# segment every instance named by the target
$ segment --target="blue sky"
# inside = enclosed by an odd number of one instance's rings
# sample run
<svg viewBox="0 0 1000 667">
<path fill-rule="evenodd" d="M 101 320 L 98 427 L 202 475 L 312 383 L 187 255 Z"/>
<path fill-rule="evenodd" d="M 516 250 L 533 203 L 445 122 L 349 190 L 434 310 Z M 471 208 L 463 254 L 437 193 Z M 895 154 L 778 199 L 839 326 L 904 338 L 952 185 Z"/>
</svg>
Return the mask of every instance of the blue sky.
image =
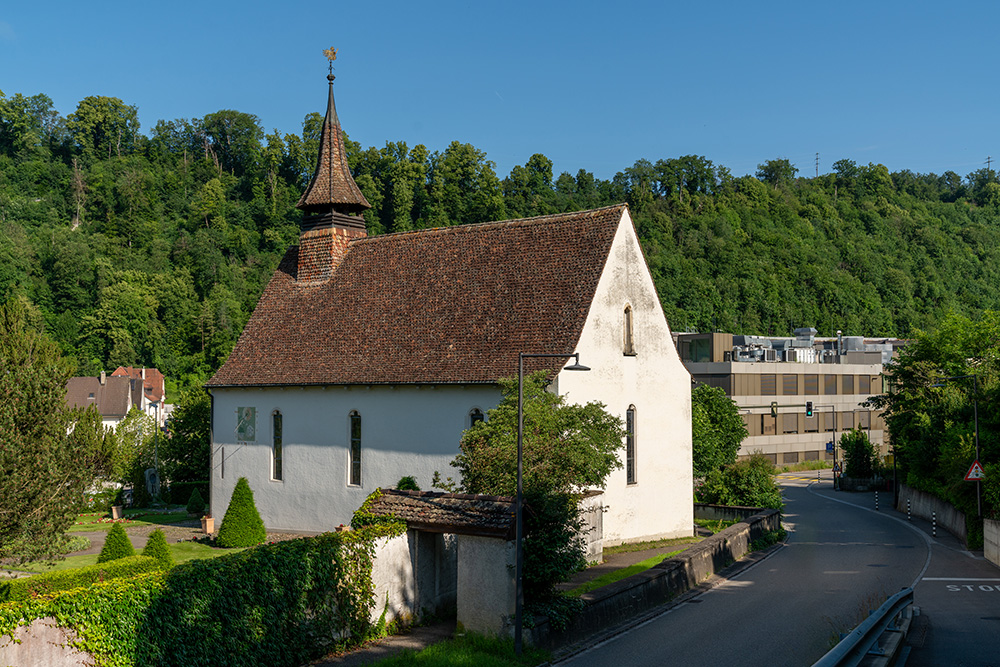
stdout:
<svg viewBox="0 0 1000 667">
<path fill-rule="evenodd" d="M 787 157 L 805 174 L 826 173 L 838 158 L 885 164 L 891 170 L 967 174 L 984 165 L 988 154 L 999 160 L 997 63 L 1000 2 L 863 2 L 584 2 L 396 2 L 176 0 L 166 3 L 50 1 L 7 3 L 0 11 L 0 90 L 9 95 L 46 93 L 65 116 L 87 95 L 113 96 L 137 107 L 144 134 L 160 119 L 200 117 L 223 108 L 257 115 L 265 131 L 300 132 L 303 116 L 325 107 L 326 47 L 337 47 L 337 109 L 346 132 L 365 147 L 396 140 L 441 151 L 454 139 L 485 151 L 501 178 L 538 151 L 553 160 L 555 173 L 583 168 L 606 180 L 636 162 L 697 153 L 743 176 L 769 158 Z"/>
</svg>

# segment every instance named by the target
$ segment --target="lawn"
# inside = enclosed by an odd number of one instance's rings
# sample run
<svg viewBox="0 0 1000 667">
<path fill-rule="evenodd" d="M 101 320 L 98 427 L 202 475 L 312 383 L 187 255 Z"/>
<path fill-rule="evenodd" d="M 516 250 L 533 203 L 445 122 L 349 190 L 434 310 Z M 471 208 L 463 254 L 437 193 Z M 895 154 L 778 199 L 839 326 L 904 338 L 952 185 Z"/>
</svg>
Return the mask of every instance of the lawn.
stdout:
<svg viewBox="0 0 1000 667">
<path fill-rule="evenodd" d="M 215 548 L 196 542 L 169 543 L 168 546 L 176 564 L 198 559 L 212 558 L 241 551 L 242 548 L 225 549 Z M 52 565 L 47 565 L 41 562 L 27 563 L 16 568 L 21 571 L 40 573 L 44 572 L 71 569 L 96 564 L 98 554 L 70 556 Z M 136 551 L 141 554 L 141 549 Z"/>
<path fill-rule="evenodd" d="M 628 577 L 650 569 L 664 560 L 680 554 L 684 549 L 656 555 L 633 565 L 610 572 L 568 591 L 568 595 L 578 597 L 583 594 L 592 591 Z"/>
<path fill-rule="evenodd" d="M 492 667 L 521 666 L 528 667 L 548 662 L 549 654 L 531 646 L 525 646 L 520 658 L 514 654 L 513 640 L 503 640 L 467 633 L 453 639 L 433 644 L 419 652 L 405 651 L 393 657 L 374 663 L 377 667 L 407 667 L 413 665 L 420 667 L 454 667 L 459 666 Z"/>
<path fill-rule="evenodd" d="M 151 512 L 145 510 L 125 511 L 123 519 L 115 521 L 106 513 L 97 512 L 93 513 L 86 513 L 78 515 L 67 532 L 79 532 L 103 530 L 109 530 L 114 523 L 122 523 L 125 527 L 157 525 L 167 525 L 184 521 L 190 518 L 185 509 L 165 513 Z"/>
</svg>

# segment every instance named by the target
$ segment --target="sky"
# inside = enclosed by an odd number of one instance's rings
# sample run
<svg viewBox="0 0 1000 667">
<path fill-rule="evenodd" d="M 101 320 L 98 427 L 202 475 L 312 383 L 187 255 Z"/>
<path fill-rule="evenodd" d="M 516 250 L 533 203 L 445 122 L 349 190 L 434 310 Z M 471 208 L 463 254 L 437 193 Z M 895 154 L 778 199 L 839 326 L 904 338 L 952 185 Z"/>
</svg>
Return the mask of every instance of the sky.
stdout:
<svg viewBox="0 0 1000 667">
<path fill-rule="evenodd" d="M 1000 157 L 1000 129 L 992 117 L 1000 100 L 995 32 L 1000 25 L 1000 3 L 875 0 L 826 3 L 797 1 L 617 1 L 396 2 L 175 0 L 169 3 L 52 1 L 6 3 L 0 10 L 0 90 L 7 95 L 46 93 L 65 117 L 87 96 L 111 96 L 137 107 L 143 134 L 161 120 L 197 118 L 226 108 L 257 115 L 265 132 L 300 133 L 304 116 L 325 110 L 327 62 L 322 50 L 337 47 L 335 92 L 339 117 L 347 135 L 365 147 L 400 141 L 441 152 L 456 139 L 484 151 L 501 179 L 538 152 L 553 160 L 555 175 L 584 169 L 605 180 L 637 162 L 699 154 L 741 177 L 771 158 L 788 158 L 807 177 L 824 172 L 841 158 L 921 173 L 953 171 L 963 176 Z"/>
</svg>

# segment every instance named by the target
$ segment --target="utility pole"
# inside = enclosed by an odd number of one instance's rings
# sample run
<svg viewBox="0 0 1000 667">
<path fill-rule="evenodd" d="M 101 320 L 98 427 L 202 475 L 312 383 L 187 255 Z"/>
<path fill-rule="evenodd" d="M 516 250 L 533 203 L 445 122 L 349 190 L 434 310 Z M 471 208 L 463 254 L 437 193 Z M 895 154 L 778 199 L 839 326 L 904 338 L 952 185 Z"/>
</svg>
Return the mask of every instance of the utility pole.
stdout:
<svg viewBox="0 0 1000 667">
<path fill-rule="evenodd" d="M 817 179 L 818 177 L 818 171 L 819 159 L 819 155 L 818 151 L 815 155 L 815 172 Z"/>
<path fill-rule="evenodd" d="M 988 171 L 991 167 L 991 156 L 987 156 L 986 161 Z"/>
</svg>

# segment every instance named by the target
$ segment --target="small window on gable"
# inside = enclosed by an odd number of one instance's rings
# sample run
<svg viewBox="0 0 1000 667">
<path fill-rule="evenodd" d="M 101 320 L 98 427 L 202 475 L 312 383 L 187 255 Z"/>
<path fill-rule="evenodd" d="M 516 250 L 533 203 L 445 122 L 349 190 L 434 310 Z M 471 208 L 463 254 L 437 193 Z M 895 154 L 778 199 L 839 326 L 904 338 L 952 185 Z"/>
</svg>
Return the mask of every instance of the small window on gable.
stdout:
<svg viewBox="0 0 1000 667">
<path fill-rule="evenodd" d="M 626 480 L 629 485 L 636 484 L 637 480 L 636 469 L 636 409 L 634 405 L 630 405 L 626 413 Z"/>
<path fill-rule="evenodd" d="M 95 394 L 93 393 L 89 393 L 88 398 L 89 399 L 93 399 L 95 398 Z"/>
<path fill-rule="evenodd" d="M 282 414 L 277 411 L 272 414 L 272 479 L 279 481 L 283 479 L 282 460 L 283 421 Z"/>
<path fill-rule="evenodd" d="M 473 408 L 469 414 L 469 424 L 470 428 L 474 427 L 478 423 L 485 422 L 485 415 L 481 410 L 477 408 Z"/>
<path fill-rule="evenodd" d="M 361 419 L 360 414 L 356 411 L 352 411 L 349 416 L 350 426 L 350 450 L 349 473 L 349 485 L 361 486 Z"/>
<path fill-rule="evenodd" d="M 631 305 L 626 305 L 624 310 L 623 323 L 623 355 L 632 356 L 636 355 L 633 334 L 633 313 Z"/>
</svg>

